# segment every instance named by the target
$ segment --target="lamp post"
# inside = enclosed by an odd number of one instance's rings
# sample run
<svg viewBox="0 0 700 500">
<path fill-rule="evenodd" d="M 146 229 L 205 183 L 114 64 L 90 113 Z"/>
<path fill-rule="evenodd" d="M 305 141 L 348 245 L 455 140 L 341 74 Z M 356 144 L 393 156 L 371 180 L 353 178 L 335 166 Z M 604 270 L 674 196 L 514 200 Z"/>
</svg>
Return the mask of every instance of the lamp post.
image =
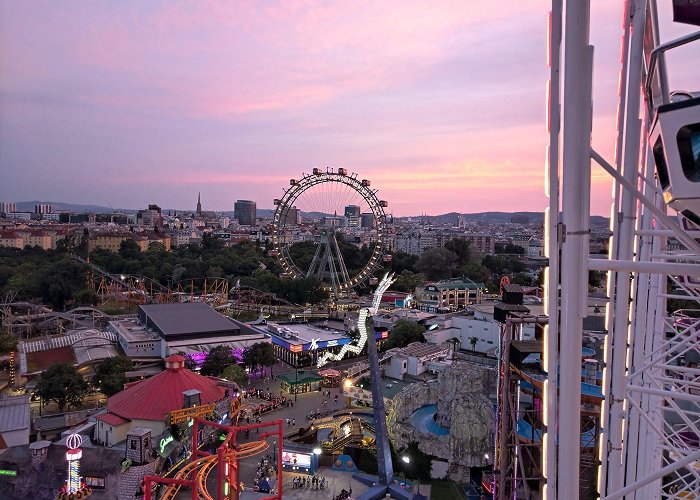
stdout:
<svg viewBox="0 0 700 500">
<path fill-rule="evenodd" d="M 298 364 L 295 360 L 295 377 L 294 394 L 294 398 L 295 402 L 297 401 L 298 393 Z"/>
</svg>

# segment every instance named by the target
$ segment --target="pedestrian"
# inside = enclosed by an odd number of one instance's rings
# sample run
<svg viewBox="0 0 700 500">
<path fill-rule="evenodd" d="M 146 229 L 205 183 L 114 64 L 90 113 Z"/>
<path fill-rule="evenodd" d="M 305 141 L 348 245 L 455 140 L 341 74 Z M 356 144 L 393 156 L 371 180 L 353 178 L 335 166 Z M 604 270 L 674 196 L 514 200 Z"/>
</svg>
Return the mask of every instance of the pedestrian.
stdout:
<svg viewBox="0 0 700 500">
<path fill-rule="evenodd" d="M 292 418 L 292 426 L 294 427 L 296 426 L 295 422 L 295 418 Z"/>
</svg>

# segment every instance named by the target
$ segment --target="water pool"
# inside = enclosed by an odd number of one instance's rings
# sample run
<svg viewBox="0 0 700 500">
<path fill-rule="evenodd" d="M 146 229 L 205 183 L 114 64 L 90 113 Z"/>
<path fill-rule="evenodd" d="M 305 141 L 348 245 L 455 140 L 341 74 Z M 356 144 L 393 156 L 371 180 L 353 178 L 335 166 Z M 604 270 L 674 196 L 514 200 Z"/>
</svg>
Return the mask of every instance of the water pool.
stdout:
<svg viewBox="0 0 700 500">
<path fill-rule="evenodd" d="M 434 417 L 437 411 L 437 405 L 425 405 L 414 412 L 411 417 L 411 423 L 419 432 L 426 433 L 431 433 L 437 435 L 445 435 L 449 434 L 449 430 L 437 424 Z"/>
</svg>

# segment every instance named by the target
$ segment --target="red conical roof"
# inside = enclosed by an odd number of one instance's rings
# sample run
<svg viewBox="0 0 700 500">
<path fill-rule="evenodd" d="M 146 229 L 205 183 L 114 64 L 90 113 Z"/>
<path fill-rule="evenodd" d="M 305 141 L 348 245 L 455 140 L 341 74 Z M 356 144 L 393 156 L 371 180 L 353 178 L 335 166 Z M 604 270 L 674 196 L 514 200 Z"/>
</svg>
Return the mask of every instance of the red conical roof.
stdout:
<svg viewBox="0 0 700 500">
<path fill-rule="evenodd" d="M 166 358 L 166 370 L 141 382 L 135 384 L 125 389 L 108 399 L 107 410 L 125 419 L 162 420 L 172 411 L 184 408 L 184 392 L 192 389 L 201 391 L 201 404 L 208 404 L 219 400 L 225 396 L 225 389 L 218 386 L 216 381 L 208 377 L 202 376 L 184 368 L 184 357 L 175 355 Z"/>
</svg>

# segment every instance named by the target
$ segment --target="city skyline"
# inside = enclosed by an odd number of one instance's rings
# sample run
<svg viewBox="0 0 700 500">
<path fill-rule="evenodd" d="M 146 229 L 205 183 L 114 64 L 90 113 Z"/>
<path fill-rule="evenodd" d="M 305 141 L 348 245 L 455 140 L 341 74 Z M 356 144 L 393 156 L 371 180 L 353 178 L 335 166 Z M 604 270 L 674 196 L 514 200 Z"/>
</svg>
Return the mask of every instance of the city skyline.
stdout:
<svg viewBox="0 0 700 500">
<path fill-rule="evenodd" d="M 437 8 L 421 2 L 394 4 L 265 4 L 265 8 L 241 3 L 151 4 L 0 2 L 0 53 L 5 67 L 0 80 L 0 177 L 1 201 L 39 199 L 139 209 L 152 204 L 192 207 L 197 192 L 202 192 L 204 210 L 231 211 L 236 199 L 254 199 L 261 208 L 270 208 L 292 179 L 316 167 L 343 167 L 371 180 L 395 216 L 492 211 L 542 211 L 545 206 L 543 183 L 545 145 L 546 18 L 549 2 L 532 0 L 498 11 L 488 2 L 449 2 Z M 594 2 L 591 44 L 596 45 L 596 66 L 594 147 L 612 161 L 622 3 Z M 593 170 L 592 213 L 609 214 L 610 181 L 598 168 Z M 691 27 L 671 24 L 669 5 L 660 11 L 663 40 L 691 31 Z M 677 89 L 692 81 L 693 56 L 679 54 Z"/>
</svg>

